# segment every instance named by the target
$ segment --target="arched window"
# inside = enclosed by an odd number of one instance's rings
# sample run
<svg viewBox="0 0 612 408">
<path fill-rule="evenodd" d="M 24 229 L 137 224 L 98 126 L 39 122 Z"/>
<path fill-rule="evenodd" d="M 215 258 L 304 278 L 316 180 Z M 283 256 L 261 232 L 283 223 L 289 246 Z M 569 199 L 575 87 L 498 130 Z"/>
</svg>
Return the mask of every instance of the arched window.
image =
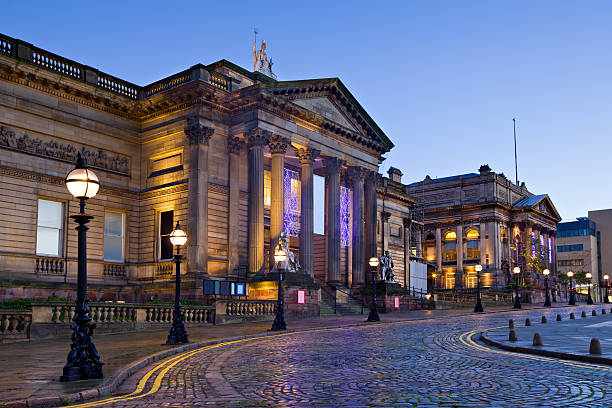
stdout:
<svg viewBox="0 0 612 408">
<path fill-rule="evenodd" d="M 469 228 L 466 233 L 467 245 L 467 259 L 470 260 L 479 258 L 479 240 L 480 236 L 478 231 L 474 228 Z"/>
<path fill-rule="evenodd" d="M 450 231 L 445 234 L 444 239 L 444 258 L 443 256 L 444 261 L 456 261 L 457 257 L 456 238 L 456 232 Z"/>
</svg>

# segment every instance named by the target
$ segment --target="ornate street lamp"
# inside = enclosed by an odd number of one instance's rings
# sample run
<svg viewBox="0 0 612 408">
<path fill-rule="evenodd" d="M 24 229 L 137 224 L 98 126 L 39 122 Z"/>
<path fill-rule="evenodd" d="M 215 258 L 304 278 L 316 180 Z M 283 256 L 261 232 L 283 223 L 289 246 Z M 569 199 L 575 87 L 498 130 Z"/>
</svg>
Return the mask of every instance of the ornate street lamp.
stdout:
<svg viewBox="0 0 612 408">
<path fill-rule="evenodd" d="M 274 258 L 275 262 L 276 262 L 279 275 L 278 278 L 278 288 L 277 303 L 276 308 L 275 319 L 272 326 L 271 331 L 282 331 L 286 330 L 286 323 L 284 319 L 284 294 L 282 288 L 282 275 L 283 269 L 279 265 L 287 259 L 287 255 L 279 243 L 275 249 Z"/>
<path fill-rule="evenodd" d="M 568 305 L 575 305 L 576 303 L 575 292 L 573 288 L 573 282 L 572 278 L 574 275 L 575 274 L 571 271 L 568 271 L 567 274 L 569 281 L 570 292 L 569 297 L 569 301 Z"/>
<path fill-rule="evenodd" d="M 477 301 L 474 310 L 475 313 L 482 312 L 484 312 L 483 307 L 481 301 L 481 288 L 480 273 L 483 269 L 482 265 L 478 264 L 475 266 L 475 270 L 477 273 Z"/>
<path fill-rule="evenodd" d="M 520 297 L 519 290 L 519 277 L 520 271 L 521 273 L 520 267 L 516 266 L 513 268 L 513 272 L 515 276 L 515 281 L 516 285 L 515 290 L 515 302 L 513 306 L 513 309 L 521 309 Z"/>
<path fill-rule="evenodd" d="M 368 322 L 372 322 L 379 321 L 380 319 L 377 309 L 376 298 L 376 284 L 377 268 L 379 264 L 379 258 L 373 257 L 369 259 L 369 264 L 372 268 L 372 300 L 370 308 L 370 312 L 367 319 Z"/>
<path fill-rule="evenodd" d="M 591 295 L 591 284 L 592 274 L 591 272 L 587 272 L 586 275 L 587 280 L 588 278 L 587 295 L 587 305 L 591 305 L 594 303 L 592 298 Z"/>
<path fill-rule="evenodd" d="M 174 259 L 176 266 L 176 273 L 175 300 L 173 314 L 173 321 L 166 343 L 168 345 L 183 343 L 188 343 L 188 335 L 185 328 L 183 318 L 181 307 L 181 286 L 180 267 L 182 256 L 180 253 L 180 249 L 187 241 L 187 235 L 180 227 L 178 220 L 175 227 L 175 228 L 170 235 L 170 241 L 177 249 Z"/>
<path fill-rule="evenodd" d="M 545 300 L 544 305 L 545 307 L 549 307 L 551 306 L 551 302 L 549 288 L 549 277 L 550 271 L 549 269 L 545 269 L 544 268 L 543 273 L 545 277 Z"/>
<path fill-rule="evenodd" d="M 605 287 L 605 291 L 604 303 L 609 303 L 609 286 L 611 284 L 607 281 L 609 281 L 609 276 L 608 274 L 604 274 L 603 277 Z"/>
<path fill-rule="evenodd" d="M 102 368 L 103 364 L 100 360 L 100 356 L 93 342 L 93 331 L 96 325 L 90 323 L 87 288 L 87 266 L 86 243 L 86 232 L 89 228 L 85 225 L 95 217 L 85 214 L 85 201 L 95 196 L 100 186 L 98 178 L 92 170 L 88 169 L 79 151 L 77 155 L 76 167 L 66 176 L 65 183 L 67 188 L 72 195 L 80 201 L 79 214 L 69 216 L 79 225 L 75 228 L 78 232 L 78 260 L 77 293 L 73 328 L 71 349 L 67 357 L 67 362 L 63 369 L 63 374 L 59 380 L 65 382 L 78 380 L 103 378 Z"/>
</svg>

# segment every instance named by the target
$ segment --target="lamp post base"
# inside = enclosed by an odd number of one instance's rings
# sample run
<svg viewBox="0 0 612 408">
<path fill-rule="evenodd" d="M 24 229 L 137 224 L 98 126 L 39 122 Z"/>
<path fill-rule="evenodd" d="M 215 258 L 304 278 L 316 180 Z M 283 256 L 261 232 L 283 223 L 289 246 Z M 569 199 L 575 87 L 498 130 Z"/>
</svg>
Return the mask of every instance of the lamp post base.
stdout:
<svg viewBox="0 0 612 408">
<path fill-rule="evenodd" d="M 475 306 L 474 311 L 475 313 L 479 313 L 484 312 L 483 306 L 482 305 L 480 297 L 478 300 L 477 298 L 477 302 Z"/>
<path fill-rule="evenodd" d="M 547 296 L 545 300 L 544 305 L 546 307 L 551 307 L 551 301 L 549 297 Z"/>
<path fill-rule="evenodd" d="M 67 357 L 67 362 L 63 369 L 63 374 L 60 378 L 60 382 L 66 382 L 90 379 L 99 379 L 103 378 L 102 367 L 103 363 L 100 360 L 100 356 L 93 342 L 93 329 L 97 326 L 94 324 L 90 324 L 88 316 L 84 319 L 75 318 L 75 324 L 71 326 L 73 330 L 71 350 Z"/>
<path fill-rule="evenodd" d="M 284 320 L 283 316 L 279 316 L 278 313 L 273 323 L 272 327 L 269 331 L 283 331 L 287 330 L 286 327 L 286 323 Z"/>
<path fill-rule="evenodd" d="M 167 345 L 171 345 L 183 343 L 188 343 L 188 335 L 182 319 L 180 311 L 175 310 L 173 314 L 173 324 L 170 330 L 167 340 L 165 344 Z"/>
<path fill-rule="evenodd" d="M 377 311 L 377 307 L 376 305 L 372 305 L 370 309 L 370 312 L 367 319 L 367 322 L 375 322 L 380 321 L 380 317 Z"/>
</svg>

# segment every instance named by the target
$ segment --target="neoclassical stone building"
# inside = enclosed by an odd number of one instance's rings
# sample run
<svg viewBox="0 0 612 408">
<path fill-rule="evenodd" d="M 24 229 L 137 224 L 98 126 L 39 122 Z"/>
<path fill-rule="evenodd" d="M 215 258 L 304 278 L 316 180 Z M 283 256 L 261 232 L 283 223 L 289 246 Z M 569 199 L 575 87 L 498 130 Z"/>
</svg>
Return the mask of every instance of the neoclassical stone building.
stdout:
<svg viewBox="0 0 612 408">
<path fill-rule="evenodd" d="M 76 235 L 69 217 L 79 209 L 64 186 L 63 179 L 73 166 L 78 151 L 101 179 L 101 192 L 87 203 L 87 212 L 95 216 L 88 234 L 89 278 L 92 296 L 131 299 L 138 293 L 154 293 L 173 278 L 173 262 L 169 234 L 178 220 L 187 229 L 186 277 L 193 289 L 189 296 L 199 296 L 202 279 L 241 281 L 264 274 L 271 268 L 271 252 L 283 231 L 288 235 L 290 248 L 298 255 L 303 272 L 328 285 L 358 287 L 366 283 L 367 259 L 389 247 L 403 267 L 403 230 L 412 200 L 394 174 L 388 182 L 378 174 L 379 165 L 393 144 L 338 78 L 279 82 L 259 72 L 250 72 L 225 60 L 208 65 L 197 65 L 149 85 L 139 86 L 7 36 L 0 36 L 0 227 L 4 236 L 0 243 L 0 277 L 16 286 L 33 282 L 60 292 L 76 279 Z"/>
<path fill-rule="evenodd" d="M 502 288 L 510 281 L 512 268 L 518 265 L 524 273 L 523 277 L 534 286 L 543 286 L 543 275 L 534 273 L 529 256 L 525 256 L 526 250 L 535 256 L 536 248 L 542 249 L 539 255 L 551 272 L 551 276 L 555 277 L 555 243 L 556 225 L 561 219 L 549 197 L 545 195 L 532 195 L 523 183 L 518 187 L 503 175 L 493 172 L 488 165 L 482 165 L 478 172 L 434 179 L 428 176 L 422 181 L 410 184 L 408 188 L 409 193 L 417 198 L 423 207 L 424 221 L 422 248 L 425 261 L 434 266 L 436 274 L 435 286 L 439 288 L 453 288 L 476 287 L 477 277 L 474 267 L 479 263 L 483 266 L 482 281 L 483 287 Z"/>
</svg>

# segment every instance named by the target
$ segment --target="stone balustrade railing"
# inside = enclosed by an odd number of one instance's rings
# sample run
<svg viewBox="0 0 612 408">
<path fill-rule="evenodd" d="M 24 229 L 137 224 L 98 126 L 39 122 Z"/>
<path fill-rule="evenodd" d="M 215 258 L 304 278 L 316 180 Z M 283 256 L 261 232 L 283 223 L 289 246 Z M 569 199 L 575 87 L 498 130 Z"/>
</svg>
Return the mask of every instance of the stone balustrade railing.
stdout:
<svg viewBox="0 0 612 408">
<path fill-rule="evenodd" d="M 30 311 L 18 310 L 0 310 L 0 343 L 7 341 L 13 341 L 26 340 L 29 338 L 30 328 L 32 320 L 32 315 Z"/>
<path fill-rule="evenodd" d="M 254 300 L 242 299 L 238 300 L 232 299 L 218 299 L 215 301 L 216 311 L 216 315 L 237 316 L 254 316 L 275 315 L 276 300 Z"/>
<path fill-rule="evenodd" d="M 141 100 L 193 80 L 199 79 L 207 82 L 216 87 L 231 93 L 231 80 L 223 74 L 213 71 L 201 75 L 199 71 L 206 71 L 206 67 L 199 65 L 144 87 L 139 86 L 102 72 L 90 67 L 52 53 L 20 40 L 0 34 L 0 54 L 9 56 L 32 64 L 42 68 L 89 84 L 128 98 L 134 100 Z"/>
<path fill-rule="evenodd" d="M 61 258 L 51 257 L 36 257 L 35 274 L 54 275 L 64 275 L 65 271 L 65 260 Z"/>
<path fill-rule="evenodd" d="M 121 263 L 108 263 L 104 263 L 103 275 L 107 277 L 111 277 L 124 278 L 126 277 L 126 268 L 125 264 Z"/>
</svg>

